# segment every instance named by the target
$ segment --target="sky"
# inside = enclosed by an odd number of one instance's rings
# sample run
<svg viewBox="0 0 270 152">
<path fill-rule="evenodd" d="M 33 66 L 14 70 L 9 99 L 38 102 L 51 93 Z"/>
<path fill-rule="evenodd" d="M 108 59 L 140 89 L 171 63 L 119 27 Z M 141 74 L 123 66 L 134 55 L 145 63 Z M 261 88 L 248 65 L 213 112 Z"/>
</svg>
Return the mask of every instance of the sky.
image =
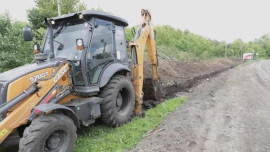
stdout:
<svg viewBox="0 0 270 152">
<path fill-rule="evenodd" d="M 152 21 L 153 25 L 169 25 L 178 29 L 185 30 L 187 29 L 193 33 L 198 34 L 207 38 L 214 39 L 221 41 L 231 42 L 236 39 L 240 38 L 246 42 L 251 41 L 262 36 L 264 34 L 270 33 L 270 0 L 138 0 L 134 1 L 122 0 L 80 0 L 86 4 L 88 9 L 95 8 L 101 8 L 105 11 L 112 13 L 128 20 L 130 26 L 134 26 L 140 24 L 141 20 L 140 11 L 142 8 L 150 10 L 152 14 Z M 27 14 L 26 10 L 35 6 L 34 0 L 0 0 L 0 13 L 7 11 L 10 13 L 13 19 L 27 21 Z"/>
</svg>

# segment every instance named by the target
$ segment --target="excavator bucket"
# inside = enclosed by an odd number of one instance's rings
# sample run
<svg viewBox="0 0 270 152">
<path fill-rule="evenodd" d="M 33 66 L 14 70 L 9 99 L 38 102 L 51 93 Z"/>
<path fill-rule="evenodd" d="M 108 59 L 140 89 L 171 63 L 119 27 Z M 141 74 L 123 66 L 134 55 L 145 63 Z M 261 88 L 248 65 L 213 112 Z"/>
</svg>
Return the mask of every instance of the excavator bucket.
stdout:
<svg viewBox="0 0 270 152">
<path fill-rule="evenodd" d="M 145 101 L 149 100 L 156 101 L 161 101 L 162 97 L 162 95 L 160 83 L 156 83 L 152 78 L 145 78 L 144 80 L 144 84 L 143 89 L 144 95 L 143 100 Z"/>
</svg>

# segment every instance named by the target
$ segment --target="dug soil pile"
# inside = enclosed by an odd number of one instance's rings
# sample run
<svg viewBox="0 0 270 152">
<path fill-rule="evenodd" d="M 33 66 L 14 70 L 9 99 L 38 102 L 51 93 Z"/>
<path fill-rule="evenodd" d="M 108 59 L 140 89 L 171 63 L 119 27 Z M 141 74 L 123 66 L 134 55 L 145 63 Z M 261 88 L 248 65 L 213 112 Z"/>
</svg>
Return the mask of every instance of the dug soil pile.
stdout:
<svg viewBox="0 0 270 152">
<path fill-rule="evenodd" d="M 221 72 L 229 69 L 241 63 L 241 60 L 237 59 L 232 59 L 226 58 L 228 59 L 216 59 L 205 61 L 187 60 L 189 61 L 178 61 L 160 60 L 159 63 L 159 73 L 162 83 L 161 87 L 162 93 L 162 98 L 165 99 L 173 97 L 176 92 L 184 92 L 182 91 L 188 92 L 190 88 L 196 85 L 200 80 L 205 79 L 210 79 L 210 77 L 215 75 Z M 151 78 L 152 76 L 152 69 L 150 64 L 146 62 L 145 63 L 144 74 L 144 78 Z"/>
</svg>

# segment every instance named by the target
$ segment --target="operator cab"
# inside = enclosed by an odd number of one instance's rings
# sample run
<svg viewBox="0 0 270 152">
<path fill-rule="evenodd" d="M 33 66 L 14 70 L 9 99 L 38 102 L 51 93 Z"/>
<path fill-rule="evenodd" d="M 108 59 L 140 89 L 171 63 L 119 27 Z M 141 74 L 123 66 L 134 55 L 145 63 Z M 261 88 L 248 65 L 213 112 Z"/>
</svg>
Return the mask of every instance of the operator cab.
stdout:
<svg viewBox="0 0 270 152">
<path fill-rule="evenodd" d="M 77 13 L 70 14 L 63 16 L 48 19 L 47 22 L 48 26 L 41 53 L 45 54 L 50 58 L 63 58 L 69 60 L 71 64 L 71 73 L 73 85 L 76 92 L 81 95 L 89 96 L 97 94 L 102 86 L 103 87 L 110 75 L 106 76 L 106 71 L 120 68 L 115 65 L 116 64 L 127 71 L 129 71 L 128 63 L 127 46 L 125 35 L 124 27 L 128 25 L 127 21 L 123 19 L 104 12 L 87 10 Z M 113 67 L 114 69 L 107 69 Z M 51 45 L 51 39 L 53 42 Z"/>
</svg>

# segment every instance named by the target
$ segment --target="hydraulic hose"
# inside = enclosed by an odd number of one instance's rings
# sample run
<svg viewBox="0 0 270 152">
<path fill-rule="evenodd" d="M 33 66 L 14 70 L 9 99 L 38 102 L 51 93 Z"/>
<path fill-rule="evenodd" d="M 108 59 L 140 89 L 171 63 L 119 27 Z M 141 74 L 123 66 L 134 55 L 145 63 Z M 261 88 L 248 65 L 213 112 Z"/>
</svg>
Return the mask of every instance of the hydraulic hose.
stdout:
<svg viewBox="0 0 270 152">
<path fill-rule="evenodd" d="M 70 90 L 65 90 L 67 91 L 63 92 L 64 93 L 60 96 L 51 100 L 50 103 L 56 103 L 60 101 L 72 93 L 71 92 Z"/>
<path fill-rule="evenodd" d="M 38 90 L 38 86 L 37 85 L 33 85 L 33 86 L 29 88 L 16 97 L 10 101 L 8 102 L 0 108 L 0 115 L 1 115 L 6 112 L 11 108 L 13 107 L 20 102 L 29 96 L 33 94 Z"/>
</svg>

